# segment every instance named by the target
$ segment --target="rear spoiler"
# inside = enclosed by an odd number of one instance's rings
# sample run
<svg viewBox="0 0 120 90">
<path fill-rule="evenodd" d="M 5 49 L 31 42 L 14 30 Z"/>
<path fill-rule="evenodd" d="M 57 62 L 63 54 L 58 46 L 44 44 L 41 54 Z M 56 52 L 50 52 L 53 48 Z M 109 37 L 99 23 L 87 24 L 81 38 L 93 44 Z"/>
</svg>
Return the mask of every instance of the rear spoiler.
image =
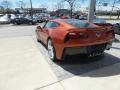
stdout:
<svg viewBox="0 0 120 90">
<path fill-rule="evenodd" d="M 102 26 L 114 26 L 112 24 L 108 23 L 94 23 L 95 25 Z"/>
</svg>

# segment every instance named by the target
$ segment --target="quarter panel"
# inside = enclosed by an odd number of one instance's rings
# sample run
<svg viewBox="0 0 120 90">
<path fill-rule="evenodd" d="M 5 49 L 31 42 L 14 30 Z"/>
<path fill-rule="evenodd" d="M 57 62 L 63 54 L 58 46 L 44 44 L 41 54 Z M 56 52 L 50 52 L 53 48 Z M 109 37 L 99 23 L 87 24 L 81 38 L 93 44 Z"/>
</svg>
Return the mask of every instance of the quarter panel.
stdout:
<svg viewBox="0 0 120 90">
<path fill-rule="evenodd" d="M 49 35 L 51 38 L 53 42 L 56 53 L 57 60 L 58 59 L 62 59 L 62 56 L 64 48 L 64 40 L 66 36 L 66 35 L 68 32 L 65 28 L 59 27 L 55 28 L 54 28 L 50 30 L 49 31 Z"/>
</svg>

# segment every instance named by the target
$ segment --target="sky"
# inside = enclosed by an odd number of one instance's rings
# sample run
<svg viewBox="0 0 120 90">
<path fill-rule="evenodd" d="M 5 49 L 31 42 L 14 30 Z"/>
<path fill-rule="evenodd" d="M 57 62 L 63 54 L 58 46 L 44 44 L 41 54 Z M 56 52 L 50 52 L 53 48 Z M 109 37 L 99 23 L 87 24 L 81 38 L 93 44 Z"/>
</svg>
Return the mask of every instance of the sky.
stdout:
<svg viewBox="0 0 120 90">
<path fill-rule="evenodd" d="M 47 7 L 49 10 L 54 9 L 55 9 L 55 7 L 57 4 L 58 3 L 61 1 L 62 1 L 64 0 L 32 0 L 33 6 L 33 7 L 37 7 L 35 8 L 42 6 L 43 7 Z M 9 1 L 12 3 L 12 7 L 16 7 L 17 6 L 16 3 L 20 1 L 22 1 L 26 3 L 26 7 L 30 7 L 30 0 L 6 0 Z M 64 2 L 64 8 L 69 8 L 69 7 L 68 3 L 66 3 Z M 88 2 L 86 2 L 90 0 L 85 0 L 84 4 L 85 6 L 83 7 L 86 7 Z M 4 1 L 5 0 L 0 0 L 0 2 Z M 80 0 L 76 0 L 77 2 Z"/>
<path fill-rule="evenodd" d="M 62 0 L 32 0 L 33 6 L 33 7 L 37 8 L 40 7 L 44 7 L 48 9 L 49 10 L 55 10 L 58 4 L 57 3 Z M 84 4 L 83 2 L 82 5 L 80 1 L 82 0 L 76 0 L 76 8 L 77 6 L 76 10 L 81 8 L 80 7 L 81 5 L 82 9 L 81 7 L 82 11 L 83 9 L 87 9 L 85 8 L 90 6 L 89 5 L 90 0 L 84 0 Z M 12 8 L 17 7 L 16 3 L 20 1 L 22 1 L 26 3 L 26 7 L 30 7 L 30 0 L 7 0 L 10 1 L 12 4 Z M 64 5 L 62 7 L 66 9 L 70 8 L 69 7 L 68 3 L 63 2 L 65 3 L 61 5 Z M 106 10 L 110 10 L 111 8 L 111 6 L 107 6 L 109 7 L 100 7 L 101 9 Z M 98 0 L 104 2 L 108 2 L 113 3 L 113 0 Z M 0 0 L 0 2 L 4 1 L 5 0 Z M 120 8 L 120 3 L 119 6 Z"/>
</svg>

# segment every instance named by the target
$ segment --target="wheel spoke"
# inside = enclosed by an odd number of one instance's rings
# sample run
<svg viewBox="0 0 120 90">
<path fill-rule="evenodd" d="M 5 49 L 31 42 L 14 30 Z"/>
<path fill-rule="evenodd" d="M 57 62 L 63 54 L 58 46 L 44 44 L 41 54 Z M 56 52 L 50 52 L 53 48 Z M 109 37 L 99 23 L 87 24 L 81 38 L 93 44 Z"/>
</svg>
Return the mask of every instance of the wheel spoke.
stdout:
<svg viewBox="0 0 120 90">
<path fill-rule="evenodd" d="M 48 52 L 50 59 L 54 59 L 54 49 L 51 41 L 49 39 L 48 44 Z"/>
</svg>

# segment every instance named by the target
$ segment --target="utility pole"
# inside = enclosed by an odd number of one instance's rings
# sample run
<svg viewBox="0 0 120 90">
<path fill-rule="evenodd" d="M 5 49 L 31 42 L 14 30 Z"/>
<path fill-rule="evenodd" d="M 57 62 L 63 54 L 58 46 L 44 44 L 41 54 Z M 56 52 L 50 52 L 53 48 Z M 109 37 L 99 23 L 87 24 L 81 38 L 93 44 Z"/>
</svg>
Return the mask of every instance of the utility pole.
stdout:
<svg viewBox="0 0 120 90">
<path fill-rule="evenodd" d="M 31 18 L 33 21 L 33 11 L 32 0 L 30 0 L 31 10 Z"/>
<path fill-rule="evenodd" d="M 91 22 L 93 21 L 94 16 L 96 9 L 96 0 L 90 0 L 89 10 L 88 15 L 88 21 Z"/>
</svg>

